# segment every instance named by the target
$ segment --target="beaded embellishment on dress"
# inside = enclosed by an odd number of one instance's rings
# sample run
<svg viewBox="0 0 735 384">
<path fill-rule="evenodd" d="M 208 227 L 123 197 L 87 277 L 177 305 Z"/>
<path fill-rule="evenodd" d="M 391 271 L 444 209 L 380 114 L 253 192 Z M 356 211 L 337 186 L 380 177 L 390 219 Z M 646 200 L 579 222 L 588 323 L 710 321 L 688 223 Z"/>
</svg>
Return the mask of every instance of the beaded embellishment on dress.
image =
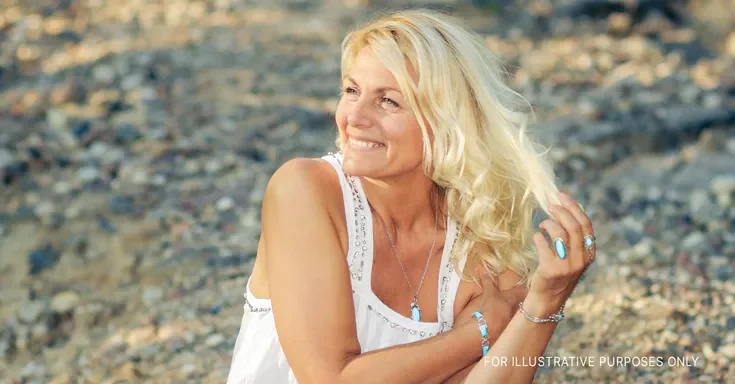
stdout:
<svg viewBox="0 0 735 384">
<path fill-rule="evenodd" d="M 355 223 L 356 228 L 354 250 L 351 243 L 350 250 L 351 256 L 348 263 L 352 272 L 356 262 L 359 262 L 359 267 L 356 272 L 351 273 L 352 280 L 362 281 L 362 275 L 365 256 L 368 249 L 366 227 L 367 223 L 366 210 L 367 203 L 363 201 L 359 188 L 357 178 L 346 173 L 342 167 L 342 162 L 339 156 L 334 152 L 328 152 L 339 164 L 343 174 L 349 186 L 354 203 Z M 451 256 L 440 272 L 443 275 L 439 282 L 441 295 L 439 299 L 439 313 L 444 313 L 451 280 L 451 275 L 454 270 Z M 391 323 L 391 327 L 401 327 L 393 322 L 372 306 L 368 308 L 387 322 Z M 441 324 L 438 332 L 441 333 L 454 327 L 450 322 L 440 318 Z M 423 332 L 407 329 L 405 331 L 413 334 L 418 333 L 423 338 L 435 335 L 437 333 Z M 458 236 L 454 236 L 449 255 L 453 255 Z"/>
</svg>

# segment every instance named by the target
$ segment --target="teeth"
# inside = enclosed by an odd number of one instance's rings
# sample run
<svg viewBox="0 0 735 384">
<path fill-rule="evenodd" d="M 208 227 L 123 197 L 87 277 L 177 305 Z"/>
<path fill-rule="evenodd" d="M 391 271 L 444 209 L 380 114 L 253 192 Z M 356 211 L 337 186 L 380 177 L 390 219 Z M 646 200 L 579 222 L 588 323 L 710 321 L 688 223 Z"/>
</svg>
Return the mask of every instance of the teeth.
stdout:
<svg viewBox="0 0 735 384">
<path fill-rule="evenodd" d="M 350 144 L 357 147 L 368 148 L 375 148 L 384 146 L 385 145 L 379 143 L 375 143 L 364 141 L 362 141 L 352 138 L 349 139 Z"/>
</svg>

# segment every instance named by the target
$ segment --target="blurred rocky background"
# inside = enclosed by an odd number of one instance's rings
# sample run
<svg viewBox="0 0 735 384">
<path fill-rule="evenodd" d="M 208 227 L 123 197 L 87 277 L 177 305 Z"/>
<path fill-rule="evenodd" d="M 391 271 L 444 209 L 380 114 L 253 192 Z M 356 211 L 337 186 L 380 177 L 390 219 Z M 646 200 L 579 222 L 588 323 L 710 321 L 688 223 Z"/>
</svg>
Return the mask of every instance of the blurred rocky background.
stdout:
<svg viewBox="0 0 735 384">
<path fill-rule="evenodd" d="M 445 1 L 361 0 L 0 0 L 0 383 L 222 383 L 226 377 L 243 307 L 243 294 L 259 238 L 260 203 L 270 174 L 287 159 L 303 156 L 318 157 L 333 149 L 333 115 L 339 88 L 339 45 L 347 30 L 377 11 L 407 7 L 443 8 L 464 18 L 507 63 L 514 87 L 531 100 L 538 114 L 531 131 L 551 148 L 562 187 L 581 201 L 596 224 L 599 256 L 586 281 L 578 289 L 546 354 L 550 356 L 653 356 L 687 358 L 688 365 L 541 368 L 538 383 L 720 383 L 735 379 L 735 39 L 735 0 L 465 0 Z"/>
</svg>

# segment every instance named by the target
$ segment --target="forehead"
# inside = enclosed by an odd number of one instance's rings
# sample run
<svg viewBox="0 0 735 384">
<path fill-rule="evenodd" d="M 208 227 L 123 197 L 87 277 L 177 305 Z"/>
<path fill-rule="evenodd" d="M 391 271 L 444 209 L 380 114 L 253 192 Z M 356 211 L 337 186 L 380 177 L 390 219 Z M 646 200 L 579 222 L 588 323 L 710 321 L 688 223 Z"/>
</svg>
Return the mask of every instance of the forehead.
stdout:
<svg viewBox="0 0 735 384">
<path fill-rule="evenodd" d="M 386 86 L 399 88 L 399 84 L 395 76 L 385 64 L 375 54 L 369 47 L 363 47 L 356 55 L 350 67 L 344 77 L 350 77 L 359 82 L 366 82 L 366 85 L 374 84 L 377 86 Z M 408 75 L 415 79 L 415 72 L 406 59 L 405 64 L 408 71 Z"/>
</svg>

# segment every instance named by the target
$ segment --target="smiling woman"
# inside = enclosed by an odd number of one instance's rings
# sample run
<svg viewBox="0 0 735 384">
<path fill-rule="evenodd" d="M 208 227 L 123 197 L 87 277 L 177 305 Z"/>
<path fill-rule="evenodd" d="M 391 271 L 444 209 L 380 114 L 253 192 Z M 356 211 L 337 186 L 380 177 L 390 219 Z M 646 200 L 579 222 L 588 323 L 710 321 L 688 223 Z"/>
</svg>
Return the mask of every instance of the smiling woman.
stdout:
<svg viewBox="0 0 735 384">
<path fill-rule="evenodd" d="M 525 134 L 527 102 L 503 83 L 498 61 L 484 46 L 481 38 L 450 16 L 432 11 L 414 10 L 388 14 L 348 34 L 342 46 L 342 92 L 336 114 L 338 151 L 316 159 L 293 159 L 279 168 L 269 182 L 262 207 L 262 234 L 254 269 L 245 289 L 245 312 L 235 347 L 228 383 L 523 383 L 532 381 L 537 367 L 476 364 L 482 358 L 531 358 L 541 356 L 563 314 L 564 304 L 596 253 L 591 222 L 573 199 L 557 191 L 551 166 Z M 554 239 L 554 248 L 532 226 L 532 212 L 539 207 L 553 216 L 539 226 Z"/>
</svg>

